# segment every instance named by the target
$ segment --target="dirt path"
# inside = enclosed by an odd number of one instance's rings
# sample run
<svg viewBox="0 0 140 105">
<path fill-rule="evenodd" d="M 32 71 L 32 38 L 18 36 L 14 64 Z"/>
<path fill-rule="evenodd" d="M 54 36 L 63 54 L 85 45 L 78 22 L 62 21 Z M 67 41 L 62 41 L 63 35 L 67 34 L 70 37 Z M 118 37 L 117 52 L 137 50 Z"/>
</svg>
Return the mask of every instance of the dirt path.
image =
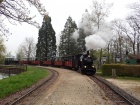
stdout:
<svg viewBox="0 0 140 105">
<path fill-rule="evenodd" d="M 56 69 L 58 68 L 54 69 L 60 73 L 60 75 L 57 81 L 49 88 L 50 89 L 46 91 L 37 99 L 38 100 L 31 105 L 114 105 L 113 102 L 112 102 L 106 97 L 104 93 L 97 84 L 96 84 L 86 76 L 80 74 L 74 71 L 63 69 Z M 47 67 L 50 68 L 52 67 Z"/>
</svg>

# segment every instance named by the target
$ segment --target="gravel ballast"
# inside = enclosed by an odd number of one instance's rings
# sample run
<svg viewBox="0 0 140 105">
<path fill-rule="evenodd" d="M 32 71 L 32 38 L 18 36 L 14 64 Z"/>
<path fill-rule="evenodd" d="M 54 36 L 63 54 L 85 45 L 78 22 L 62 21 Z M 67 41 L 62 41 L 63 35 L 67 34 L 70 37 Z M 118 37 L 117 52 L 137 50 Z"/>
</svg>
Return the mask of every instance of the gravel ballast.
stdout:
<svg viewBox="0 0 140 105">
<path fill-rule="evenodd" d="M 101 88 L 88 77 L 80 74 L 75 71 L 59 68 L 46 67 L 49 69 L 53 69 L 59 72 L 60 74 L 58 75 L 60 75 L 58 79 L 49 89 L 49 90 L 44 91 L 44 93 L 32 104 L 35 105 L 114 105 L 114 103 L 107 98 L 105 93 L 101 90 Z"/>
</svg>

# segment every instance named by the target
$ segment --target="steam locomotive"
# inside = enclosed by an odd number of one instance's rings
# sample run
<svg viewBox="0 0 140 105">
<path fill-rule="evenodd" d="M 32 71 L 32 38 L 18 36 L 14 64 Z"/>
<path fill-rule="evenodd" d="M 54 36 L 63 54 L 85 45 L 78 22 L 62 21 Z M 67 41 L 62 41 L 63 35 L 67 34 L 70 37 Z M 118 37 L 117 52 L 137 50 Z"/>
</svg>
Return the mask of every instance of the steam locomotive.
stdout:
<svg viewBox="0 0 140 105">
<path fill-rule="evenodd" d="M 96 73 L 96 69 L 94 65 L 93 64 L 93 60 L 91 56 L 90 58 L 89 51 L 87 51 L 87 52 L 83 54 L 83 53 L 72 55 L 70 56 L 56 57 L 49 60 L 39 61 L 41 60 L 33 59 L 35 60 L 31 59 L 21 60 L 17 63 L 19 64 L 23 65 L 22 64 L 34 65 L 49 66 L 57 67 L 61 67 L 69 69 L 72 69 L 77 71 L 83 74 L 90 75 L 94 75 Z M 7 64 L 11 63 L 12 62 L 10 58 L 10 62 L 8 63 L 8 60 L 6 60 L 6 64 Z"/>
<path fill-rule="evenodd" d="M 93 60 L 91 56 L 90 56 L 88 51 L 87 50 L 87 54 L 83 54 L 80 58 L 80 61 L 78 67 L 78 71 L 83 74 L 92 75 L 94 75 L 96 73 L 96 69 L 94 65 L 93 64 Z"/>
</svg>

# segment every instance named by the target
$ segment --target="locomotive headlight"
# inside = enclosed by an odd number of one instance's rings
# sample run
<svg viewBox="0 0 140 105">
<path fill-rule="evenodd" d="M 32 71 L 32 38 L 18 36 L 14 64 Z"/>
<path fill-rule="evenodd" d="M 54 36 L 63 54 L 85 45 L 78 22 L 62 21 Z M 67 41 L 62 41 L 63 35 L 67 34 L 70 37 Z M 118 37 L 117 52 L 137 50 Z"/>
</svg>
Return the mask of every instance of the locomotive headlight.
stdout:
<svg viewBox="0 0 140 105">
<path fill-rule="evenodd" d="M 93 68 L 95 67 L 93 66 L 92 66 Z"/>
<path fill-rule="evenodd" d="M 86 66 L 83 67 L 86 68 Z"/>
</svg>

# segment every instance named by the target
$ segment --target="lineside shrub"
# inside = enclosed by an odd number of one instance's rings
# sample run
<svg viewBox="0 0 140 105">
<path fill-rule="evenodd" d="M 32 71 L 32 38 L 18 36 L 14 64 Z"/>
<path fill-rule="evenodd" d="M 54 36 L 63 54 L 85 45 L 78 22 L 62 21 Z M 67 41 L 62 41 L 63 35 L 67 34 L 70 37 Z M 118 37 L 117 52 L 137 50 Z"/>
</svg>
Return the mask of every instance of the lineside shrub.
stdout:
<svg viewBox="0 0 140 105">
<path fill-rule="evenodd" d="M 112 74 L 112 69 L 116 69 L 116 75 L 119 76 L 125 76 L 136 77 L 140 77 L 140 65 L 133 65 L 119 64 L 104 64 L 102 67 L 102 72 L 103 76 L 111 76 Z"/>
</svg>

